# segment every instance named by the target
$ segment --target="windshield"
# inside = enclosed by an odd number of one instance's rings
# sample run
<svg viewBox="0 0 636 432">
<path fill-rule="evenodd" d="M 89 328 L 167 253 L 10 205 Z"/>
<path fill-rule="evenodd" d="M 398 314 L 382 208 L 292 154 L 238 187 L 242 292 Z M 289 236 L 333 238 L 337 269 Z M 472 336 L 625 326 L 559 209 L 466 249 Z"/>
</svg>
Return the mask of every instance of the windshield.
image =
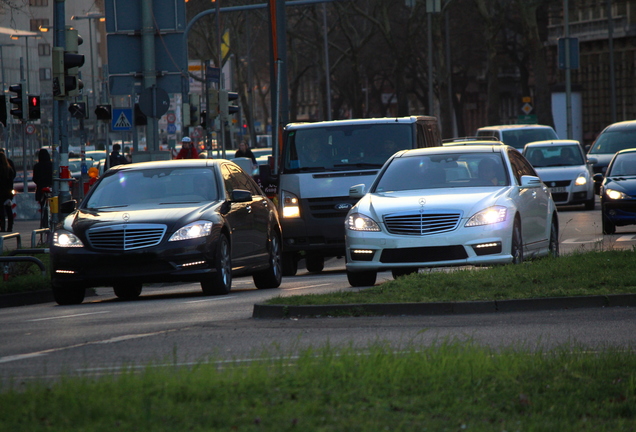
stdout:
<svg viewBox="0 0 636 432">
<path fill-rule="evenodd" d="M 445 154 L 395 158 L 384 172 L 375 187 L 374 192 L 383 192 L 426 189 L 466 187 L 505 186 L 510 184 L 509 178 L 500 154 L 486 153 L 462 153 Z"/>
<path fill-rule="evenodd" d="M 112 207 L 124 207 L 132 205 L 194 203 L 218 200 L 218 196 L 215 178 L 211 169 L 198 167 L 196 168 L 181 168 L 173 169 L 169 168 L 134 170 L 121 170 L 106 176 L 98 183 L 82 207 L 93 209 L 106 209 Z"/>
<path fill-rule="evenodd" d="M 312 172 L 330 170 L 348 170 L 354 168 L 380 168 L 389 157 L 400 150 L 414 148 L 413 125 L 404 123 L 362 124 L 343 126 L 307 128 L 292 130 L 288 132 L 283 166 L 286 171 L 305 171 Z"/>
<path fill-rule="evenodd" d="M 624 149 L 636 147 L 636 129 L 621 129 L 619 130 L 607 130 L 600 134 L 589 151 L 589 154 L 613 154 Z"/>
<path fill-rule="evenodd" d="M 530 147 L 525 155 L 534 168 L 561 166 L 578 166 L 586 164 L 579 146 L 574 146 L 570 145 L 564 146 L 552 145 L 554 146 L 536 147 Z"/>
<path fill-rule="evenodd" d="M 502 131 L 502 141 L 506 144 L 511 146 L 521 151 L 528 142 L 541 141 L 558 139 L 558 137 L 553 129 L 549 128 L 526 128 L 528 129 L 508 130 Z"/>
<path fill-rule="evenodd" d="M 607 177 L 626 176 L 636 176 L 636 152 L 630 152 L 628 153 L 620 154 L 616 155 L 614 160 L 608 170 Z"/>
</svg>

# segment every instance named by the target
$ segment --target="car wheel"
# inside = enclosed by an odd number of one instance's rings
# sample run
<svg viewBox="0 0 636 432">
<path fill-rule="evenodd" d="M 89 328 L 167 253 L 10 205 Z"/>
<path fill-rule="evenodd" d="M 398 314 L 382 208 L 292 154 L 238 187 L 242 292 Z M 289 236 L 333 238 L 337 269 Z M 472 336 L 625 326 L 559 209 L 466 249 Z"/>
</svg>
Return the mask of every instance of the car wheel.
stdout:
<svg viewBox="0 0 636 432">
<path fill-rule="evenodd" d="M 121 299 L 127 300 L 131 300 L 135 299 L 139 297 L 142 291 L 142 283 L 134 283 L 128 282 L 126 283 L 118 283 L 113 286 L 114 292 L 117 297 Z"/>
<path fill-rule="evenodd" d="M 558 225 L 556 221 L 553 216 L 551 224 L 549 243 L 548 247 L 549 249 L 549 255 L 555 257 L 559 257 L 559 250 L 558 229 Z"/>
<path fill-rule="evenodd" d="M 296 275 L 298 267 L 298 263 L 297 258 L 295 253 L 282 253 L 282 266 L 283 276 L 292 276 Z"/>
<path fill-rule="evenodd" d="M 85 288 L 64 286 L 64 287 L 54 285 L 52 287 L 54 299 L 58 305 L 73 305 L 80 304 L 84 301 L 85 295 Z"/>
<path fill-rule="evenodd" d="M 270 265 L 268 269 L 254 274 L 253 279 L 255 286 L 259 289 L 265 289 L 276 288 L 280 286 L 282 279 L 282 271 L 280 234 L 274 233 L 269 243 L 269 263 Z"/>
<path fill-rule="evenodd" d="M 221 234 L 217 242 L 217 250 L 215 256 L 215 272 L 207 276 L 201 283 L 202 290 L 205 295 L 225 295 L 229 293 L 231 289 L 232 279 L 232 273 L 230 248 L 229 241 L 226 235 Z"/>
<path fill-rule="evenodd" d="M 313 273 L 317 273 L 321 272 L 324 268 L 324 257 L 320 256 L 307 256 L 305 259 L 307 272 L 308 271 Z"/>
<path fill-rule="evenodd" d="M 377 276 L 377 271 L 351 272 L 347 271 L 347 276 L 349 284 L 353 287 L 372 286 L 375 284 Z"/>
<path fill-rule="evenodd" d="M 518 219 L 516 219 L 513 226 L 512 237 L 512 244 L 511 248 L 512 262 L 514 264 L 518 264 L 522 263 L 524 259 L 523 252 L 523 245 L 522 238 L 521 225 Z"/>
<path fill-rule="evenodd" d="M 412 267 L 409 267 L 405 268 L 397 268 L 392 270 L 392 275 L 394 279 L 396 279 L 401 276 L 404 276 L 416 273 L 418 273 L 419 268 L 415 267 L 411 268 Z"/>
<path fill-rule="evenodd" d="M 594 197 L 591 197 L 593 198 L 585 202 L 585 210 L 594 210 L 595 208 L 595 204 L 596 202 Z"/>
<path fill-rule="evenodd" d="M 614 234 L 616 230 L 616 225 L 610 221 L 604 216 L 602 216 L 602 226 L 603 234 L 608 235 Z"/>
</svg>

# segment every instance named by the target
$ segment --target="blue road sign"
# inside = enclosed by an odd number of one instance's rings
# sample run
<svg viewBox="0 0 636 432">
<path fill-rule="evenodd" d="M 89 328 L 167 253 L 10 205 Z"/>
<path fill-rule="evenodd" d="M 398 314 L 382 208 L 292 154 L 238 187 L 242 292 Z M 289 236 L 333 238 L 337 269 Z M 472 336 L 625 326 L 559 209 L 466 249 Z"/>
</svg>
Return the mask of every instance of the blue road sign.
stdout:
<svg viewBox="0 0 636 432">
<path fill-rule="evenodd" d="M 128 131 L 132 129 L 133 125 L 133 108 L 113 108 L 112 112 L 111 129 L 113 131 Z"/>
<path fill-rule="evenodd" d="M 175 124 L 171 124 L 173 123 L 167 125 L 167 133 L 170 134 L 175 134 L 177 129 Z"/>
</svg>

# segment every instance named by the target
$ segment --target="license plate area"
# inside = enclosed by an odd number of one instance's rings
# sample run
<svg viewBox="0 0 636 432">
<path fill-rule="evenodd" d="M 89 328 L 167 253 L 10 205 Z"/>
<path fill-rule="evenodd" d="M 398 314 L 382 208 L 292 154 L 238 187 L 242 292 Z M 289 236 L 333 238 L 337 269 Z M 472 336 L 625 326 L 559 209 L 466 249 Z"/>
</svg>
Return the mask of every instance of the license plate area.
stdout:
<svg viewBox="0 0 636 432">
<path fill-rule="evenodd" d="M 562 193 L 567 192 L 567 188 L 565 187 L 552 187 L 554 188 L 550 188 L 550 192 L 554 194 L 555 193 Z"/>
</svg>

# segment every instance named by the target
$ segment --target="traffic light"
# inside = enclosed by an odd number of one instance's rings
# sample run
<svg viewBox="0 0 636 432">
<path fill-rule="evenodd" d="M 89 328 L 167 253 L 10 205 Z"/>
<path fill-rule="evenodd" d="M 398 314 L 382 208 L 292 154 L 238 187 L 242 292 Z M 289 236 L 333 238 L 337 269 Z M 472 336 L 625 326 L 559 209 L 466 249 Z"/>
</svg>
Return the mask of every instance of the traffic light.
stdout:
<svg viewBox="0 0 636 432">
<path fill-rule="evenodd" d="M 40 100 L 40 96 L 36 95 L 28 95 L 28 120 L 36 120 L 41 118 Z"/>
<path fill-rule="evenodd" d="M 136 103 L 134 107 L 135 126 L 142 126 L 147 125 L 147 117 L 142 111 L 138 103 Z"/>
<path fill-rule="evenodd" d="M 203 110 L 200 115 L 200 124 L 203 129 L 207 129 L 207 110 Z"/>
<path fill-rule="evenodd" d="M 190 121 L 189 124 L 185 124 L 188 126 L 196 126 L 200 124 L 199 118 L 200 104 L 200 96 L 197 94 L 189 94 L 189 117 Z"/>
<path fill-rule="evenodd" d="M 103 105 L 98 105 L 95 109 L 96 118 L 99 120 L 111 120 L 112 118 L 112 114 L 111 105 L 107 104 Z"/>
<path fill-rule="evenodd" d="M 77 102 L 69 105 L 68 110 L 72 117 L 78 119 L 82 119 L 86 118 L 86 103 L 84 102 Z"/>
<path fill-rule="evenodd" d="M 78 54 L 78 46 L 82 44 L 83 40 L 78 34 L 76 29 L 67 26 L 65 33 L 65 37 L 66 49 L 59 47 L 54 47 L 52 54 L 53 84 L 53 94 L 56 99 L 61 99 L 68 96 L 78 96 L 80 91 L 83 87 L 83 83 L 78 77 L 79 67 L 83 66 L 85 59 L 84 55 Z"/>
<path fill-rule="evenodd" d="M 9 88 L 10 92 L 16 93 L 16 96 L 10 98 L 10 103 L 16 106 L 10 110 L 10 114 L 15 118 L 21 120 L 26 120 L 28 117 L 28 113 L 27 100 L 26 89 L 24 79 L 19 84 L 11 85 Z"/>
<path fill-rule="evenodd" d="M 219 111 L 222 117 L 226 118 L 238 112 L 239 111 L 239 107 L 235 105 L 231 105 L 230 102 L 238 99 L 238 93 L 225 90 L 221 89 L 219 92 Z"/>
</svg>

